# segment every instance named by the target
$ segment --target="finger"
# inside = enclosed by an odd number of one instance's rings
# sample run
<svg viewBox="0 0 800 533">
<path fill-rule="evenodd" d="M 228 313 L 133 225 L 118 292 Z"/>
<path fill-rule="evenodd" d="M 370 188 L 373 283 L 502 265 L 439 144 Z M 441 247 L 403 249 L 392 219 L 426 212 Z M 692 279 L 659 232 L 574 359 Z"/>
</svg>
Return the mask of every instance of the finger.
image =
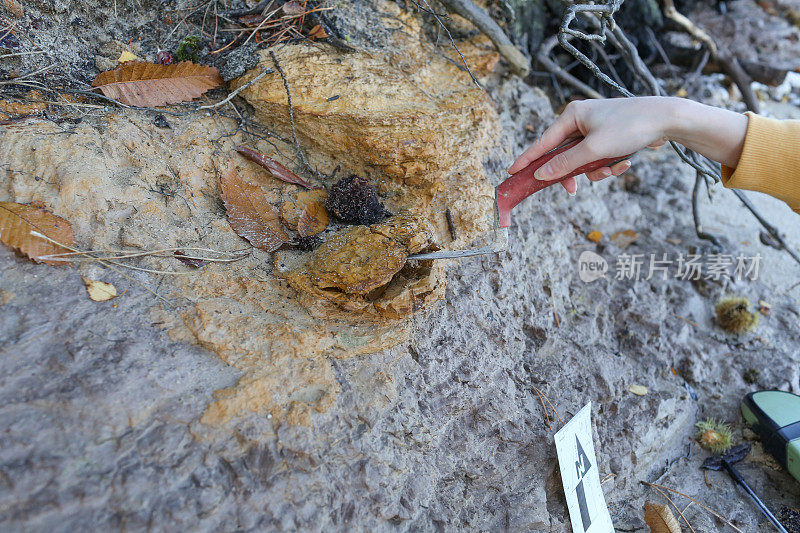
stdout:
<svg viewBox="0 0 800 533">
<path fill-rule="evenodd" d="M 659 140 L 655 142 L 648 145 L 649 148 L 657 149 L 666 144 L 666 139 L 659 139 Z"/>
<path fill-rule="evenodd" d="M 541 138 L 521 154 L 509 168 L 508 171 L 511 174 L 518 172 L 546 153 L 562 144 L 569 137 L 578 131 L 574 111 L 568 106 L 565 110 L 551 126 L 542 134 Z"/>
<path fill-rule="evenodd" d="M 609 169 L 614 176 L 618 176 L 630 169 L 631 165 L 631 160 L 625 160 L 614 165 Z"/>
<path fill-rule="evenodd" d="M 586 139 L 573 147 L 552 157 L 550 160 L 534 172 L 534 178 L 542 180 L 554 180 L 569 174 L 576 169 L 584 165 L 591 163 L 599 158 L 597 154 L 590 148 L 590 141 Z"/>
<path fill-rule="evenodd" d="M 607 167 L 603 167 L 593 171 L 586 173 L 587 178 L 592 181 L 600 181 L 613 175 L 612 168 Z"/>
<path fill-rule="evenodd" d="M 577 191 L 577 181 L 575 177 L 571 177 L 561 182 L 561 184 L 570 195 L 575 195 Z"/>
</svg>

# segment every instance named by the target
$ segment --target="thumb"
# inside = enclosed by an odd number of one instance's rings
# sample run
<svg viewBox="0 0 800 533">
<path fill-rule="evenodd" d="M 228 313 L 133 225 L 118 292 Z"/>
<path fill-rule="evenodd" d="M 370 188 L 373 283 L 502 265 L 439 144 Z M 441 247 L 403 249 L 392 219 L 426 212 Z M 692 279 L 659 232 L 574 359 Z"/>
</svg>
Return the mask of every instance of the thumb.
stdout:
<svg viewBox="0 0 800 533">
<path fill-rule="evenodd" d="M 595 161 L 601 158 L 591 149 L 587 138 L 575 146 L 567 150 L 556 155 L 533 173 L 535 178 L 541 180 L 552 180 L 560 178 L 569 174 L 576 169 L 580 167 Z"/>
</svg>

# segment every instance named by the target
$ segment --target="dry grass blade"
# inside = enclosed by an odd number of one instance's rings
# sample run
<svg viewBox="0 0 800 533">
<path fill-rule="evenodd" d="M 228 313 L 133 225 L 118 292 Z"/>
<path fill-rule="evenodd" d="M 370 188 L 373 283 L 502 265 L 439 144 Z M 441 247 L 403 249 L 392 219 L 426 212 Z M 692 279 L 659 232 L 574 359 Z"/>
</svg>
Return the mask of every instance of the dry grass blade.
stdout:
<svg viewBox="0 0 800 533">
<path fill-rule="evenodd" d="M 234 166 L 230 165 L 220 178 L 223 199 L 227 212 L 229 223 L 237 234 L 247 240 L 255 247 L 270 252 L 275 251 L 283 244 L 289 241 L 289 237 L 281 225 L 279 213 L 268 201 L 263 191 L 259 186 L 250 184 L 242 180 Z"/>
<path fill-rule="evenodd" d="M 52 239 L 70 246 L 74 243 L 74 234 L 69 222 L 37 206 L 20 204 L 9 202 L 0 202 L 0 242 L 19 250 L 34 261 L 51 265 L 60 265 L 65 263 L 61 260 L 44 257 L 54 253 L 62 252 L 64 248 L 54 243 L 31 234 L 33 230 L 48 236 Z"/>
<path fill-rule="evenodd" d="M 681 528 L 677 520 L 672 512 L 667 506 L 645 502 L 645 520 L 650 529 L 651 533 L 681 533 Z"/>
<path fill-rule="evenodd" d="M 193 63 L 188 61 L 167 65 L 131 61 L 122 64 L 115 69 L 99 74 L 92 85 L 102 91 L 105 96 L 118 100 L 124 104 L 142 107 L 149 107 L 189 101 L 220 85 L 223 81 L 216 68 Z"/>
<path fill-rule="evenodd" d="M 666 490 L 684 497 L 688 499 L 692 502 L 698 505 L 739 533 L 745 533 L 723 516 L 704 504 L 682 492 L 663 485 L 644 481 L 640 481 L 640 483 L 653 488 L 657 490 L 662 489 Z M 659 490 L 663 495 L 664 493 Z"/>
</svg>

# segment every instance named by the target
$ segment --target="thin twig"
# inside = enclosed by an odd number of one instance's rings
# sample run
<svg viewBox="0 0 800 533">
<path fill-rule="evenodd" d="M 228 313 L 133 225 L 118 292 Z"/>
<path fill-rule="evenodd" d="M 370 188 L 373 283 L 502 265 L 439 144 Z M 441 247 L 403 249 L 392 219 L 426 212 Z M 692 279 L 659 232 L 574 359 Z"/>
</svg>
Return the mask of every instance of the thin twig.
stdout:
<svg viewBox="0 0 800 533">
<path fill-rule="evenodd" d="M 493 42 L 501 56 L 507 60 L 511 67 L 512 71 L 521 77 L 526 77 L 530 72 L 530 63 L 528 59 L 511 41 L 500 26 L 482 9 L 477 6 L 470 0 L 439 0 L 445 7 L 470 21 Z"/>
<path fill-rule="evenodd" d="M 210 105 L 200 106 L 196 109 L 200 110 L 213 109 L 221 106 L 229 102 L 242 91 L 255 83 L 261 79 L 266 75 L 271 73 L 275 71 L 268 69 L 266 69 L 251 80 L 245 84 L 241 86 L 229 94 L 228 97 L 221 101 Z"/>
<path fill-rule="evenodd" d="M 477 87 L 483 89 L 482 86 L 472 72 L 464 56 L 458 47 L 449 30 L 445 24 L 442 21 L 439 15 L 431 8 L 427 0 L 423 0 L 428 7 L 427 11 L 414 0 L 412 0 L 420 9 L 432 15 L 437 22 L 446 33 L 453 47 L 460 57 L 466 70 Z"/>
<path fill-rule="evenodd" d="M 110 263 L 99 259 L 100 263 L 140 286 L 168 305 L 172 305 L 170 302 L 156 292 L 137 280 L 125 274 L 116 268 Z M 30 234 L 43 239 L 73 252 L 80 252 L 80 250 L 75 249 L 52 239 L 36 231 L 31 231 Z"/>
<path fill-rule="evenodd" d="M 664 493 L 661 489 L 656 487 L 652 487 L 662 495 L 672 506 L 678 513 L 692 533 L 696 533 L 694 529 L 686 518 L 681 510 L 677 506 L 669 497 L 666 493 Z"/>
<path fill-rule="evenodd" d="M 536 392 L 544 397 L 559 420 L 563 425 L 564 421 L 560 416 L 557 411 L 548 397 L 537 388 L 534 386 L 532 386 Z"/>
<path fill-rule="evenodd" d="M 291 93 L 288 84 L 287 78 L 273 50 L 270 50 L 269 53 L 278 72 L 282 79 L 287 98 L 291 130 L 294 144 L 298 157 L 309 172 L 321 179 L 321 177 L 318 172 L 314 171 L 310 166 L 299 143 L 296 131 Z"/>
</svg>

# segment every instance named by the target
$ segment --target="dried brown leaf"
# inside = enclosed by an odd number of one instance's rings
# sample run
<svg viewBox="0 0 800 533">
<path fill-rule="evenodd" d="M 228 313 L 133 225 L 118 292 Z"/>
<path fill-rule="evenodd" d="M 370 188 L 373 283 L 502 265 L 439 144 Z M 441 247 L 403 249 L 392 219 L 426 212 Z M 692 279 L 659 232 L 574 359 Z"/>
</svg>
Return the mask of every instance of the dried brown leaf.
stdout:
<svg viewBox="0 0 800 533">
<path fill-rule="evenodd" d="M 306 10 L 301 4 L 301 3 L 295 0 L 292 0 L 287 2 L 282 6 L 282 10 L 285 15 L 290 16 L 295 16 L 305 14 Z"/>
<path fill-rule="evenodd" d="M 318 202 L 306 205 L 299 219 L 297 228 L 298 234 L 302 237 L 307 237 L 315 235 L 323 231 L 328 226 L 329 218 L 325 206 Z"/>
<path fill-rule="evenodd" d="M 117 291 L 114 285 L 105 282 L 92 280 L 85 277 L 83 277 L 87 292 L 91 300 L 101 302 L 109 300 L 118 296 Z"/>
<path fill-rule="evenodd" d="M 295 173 L 273 159 L 255 150 L 240 146 L 236 146 L 235 150 L 249 160 L 258 164 L 269 171 L 276 178 L 286 182 L 296 184 L 308 189 L 312 189 L 312 186 Z"/>
<path fill-rule="evenodd" d="M 62 265 L 66 262 L 53 259 L 42 259 L 47 255 L 66 252 L 67 250 L 42 238 L 31 235 L 31 231 L 36 231 L 54 240 L 71 247 L 74 243 L 74 234 L 69 222 L 36 205 L 27 205 L 9 202 L 0 202 L 0 242 L 6 245 L 17 249 L 34 261 L 51 265 Z"/>
<path fill-rule="evenodd" d="M 611 237 L 611 241 L 615 243 L 618 247 L 622 249 L 626 248 L 630 245 L 638 240 L 638 235 L 633 229 L 629 229 L 614 233 Z"/>
<path fill-rule="evenodd" d="M 651 533 L 682 533 L 681 527 L 672 512 L 667 506 L 645 502 L 645 520 L 650 529 Z"/>
<path fill-rule="evenodd" d="M 4 0 L 4 4 L 9 13 L 14 17 L 18 19 L 23 17 L 25 12 L 21 4 L 15 0 Z"/>
<path fill-rule="evenodd" d="M 298 223 L 306 207 L 314 203 L 319 203 L 324 207 L 327 200 L 327 191 L 321 188 L 304 191 L 300 191 L 293 198 L 289 198 L 280 205 L 281 216 L 286 226 L 291 229 L 298 230 Z M 327 209 L 324 214 L 327 215 Z"/>
<path fill-rule="evenodd" d="M 181 250 L 177 250 L 173 252 L 173 256 L 179 260 L 182 264 L 196 268 L 203 268 L 206 264 L 205 260 L 198 259 L 188 256 Z"/>
<path fill-rule="evenodd" d="M 219 179 L 222 191 L 222 198 L 227 211 L 229 223 L 237 234 L 247 240 L 255 247 L 270 252 L 275 251 L 283 244 L 289 241 L 289 237 L 281 225 L 279 212 L 269 203 L 264 191 L 258 186 L 243 181 L 233 164 L 229 166 Z"/>
<path fill-rule="evenodd" d="M 308 37 L 312 39 L 323 39 L 329 37 L 329 36 L 321 25 L 317 24 L 308 32 Z"/>
<path fill-rule="evenodd" d="M 103 72 L 96 77 L 92 85 L 102 91 L 105 96 L 118 100 L 125 104 L 142 107 L 149 107 L 189 101 L 220 85 L 223 81 L 217 68 L 193 63 L 189 61 L 166 65 L 136 61 L 128 61 L 109 71 Z"/>
</svg>

